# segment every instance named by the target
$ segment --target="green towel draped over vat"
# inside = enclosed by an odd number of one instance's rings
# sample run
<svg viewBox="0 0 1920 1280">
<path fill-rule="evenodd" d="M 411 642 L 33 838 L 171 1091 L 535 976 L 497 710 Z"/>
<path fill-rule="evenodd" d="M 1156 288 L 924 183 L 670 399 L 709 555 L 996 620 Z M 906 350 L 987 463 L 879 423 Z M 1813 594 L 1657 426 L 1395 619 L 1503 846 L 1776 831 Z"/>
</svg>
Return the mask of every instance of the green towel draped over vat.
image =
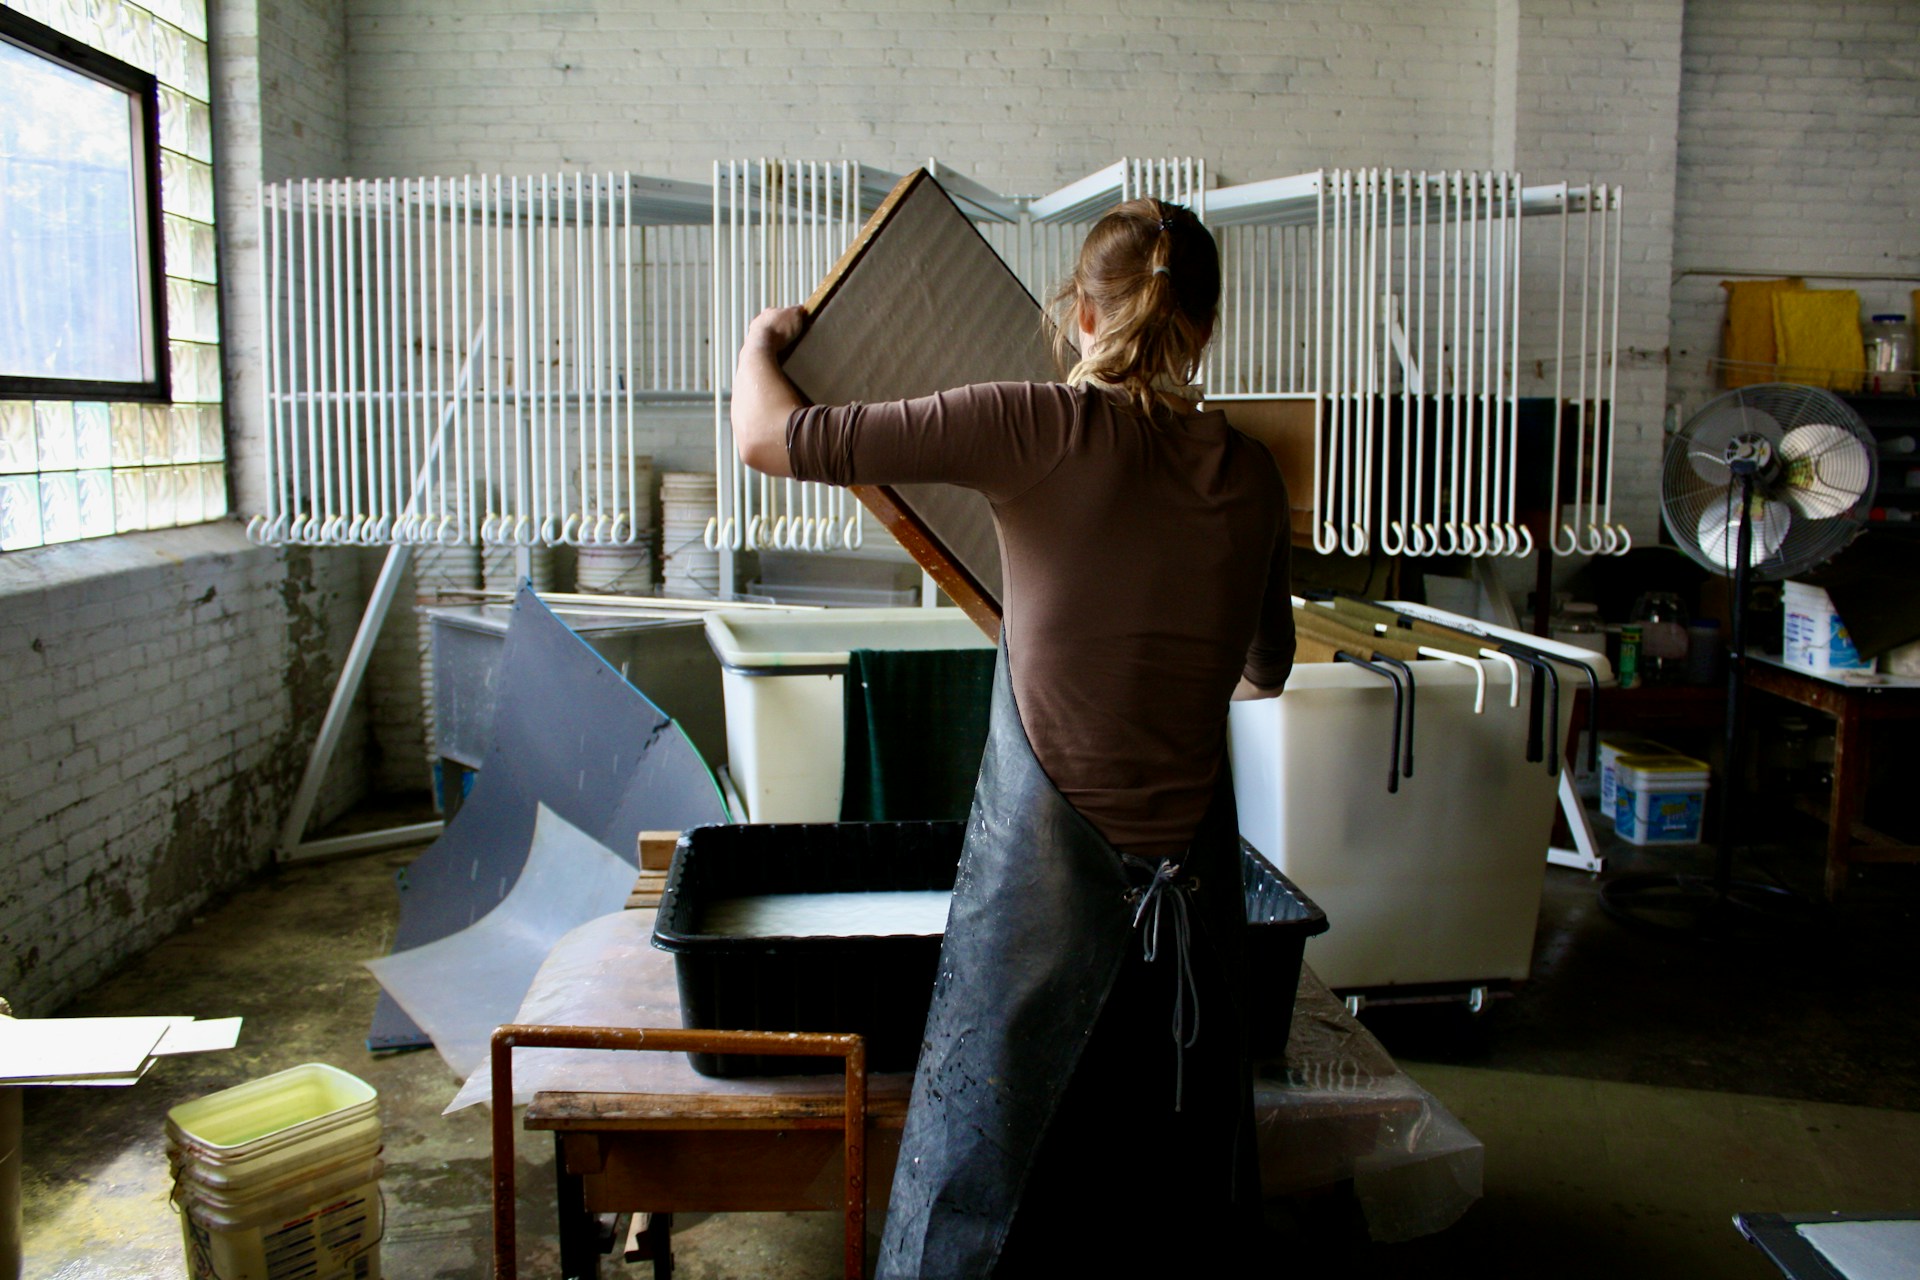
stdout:
<svg viewBox="0 0 1920 1280">
<path fill-rule="evenodd" d="M 845 774 L 841 821 L 964 820 L 968 812 L 986 738 L 995 651 L 986 647 L 954 650 L 852 650 L 845 685 Z"/>
</svg>

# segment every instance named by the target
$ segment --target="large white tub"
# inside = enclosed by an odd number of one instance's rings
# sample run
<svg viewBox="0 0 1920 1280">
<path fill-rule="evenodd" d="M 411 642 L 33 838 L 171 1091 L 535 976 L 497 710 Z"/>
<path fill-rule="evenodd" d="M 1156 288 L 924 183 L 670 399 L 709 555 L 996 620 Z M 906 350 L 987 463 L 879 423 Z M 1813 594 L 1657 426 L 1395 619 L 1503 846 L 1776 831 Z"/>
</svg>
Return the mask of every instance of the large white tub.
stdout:
<svg viewBox="0 0 1920 1280">
<path fill-rule="evenodd" d="M 835 822 L 840 814 L 844 764 L 844 675 L 851 650 L 938 650 L 993 647 L 981 630 L 957 609 L 890 608 L 801 611 L 759 611 L 707 616 L 707 637 L 722 665 L 729 771 L 751 822 Z"/>
<path fill-rule="evenodd" d="M 1388 754 L 1393 712 L 1393 690 L 1383 679 L 1346 663 L 1297 664 L 1281 698 L 1233 704 L 1228 721 L 1241 833 L 1326 912 L 1330 928 L 1307 944 L 1306 961 L 1328 985 L 1343 992 L 1423 984 L 1464 988 L 1522 979 L 1529 973 L 1546 854 L 1556 811 L 1557 778 L 1525 758 L 1529 718 L 1528 669 L 1522 666 L 1517 706 L 1509 706 L 1512 676 L 1498 660 L 1479 663 L 1487 678 L 1484 710 L 1474 713 L 1478 681 L 1471 669 L 1439 659 L 1415 662 L 1414 772 L 1388 792 Z M 1587 682 L 1578 668 L 1556 664 L 1562 689 L 1554 741 L 1564 744 L 1575 691 Z M 1558 647 L 1597 664 L 1602 681 L 1611 678 L 1603 657 Z M 1550 642 L 1526 636 L 1524 642 L 1552 653 Z"/>
</svg>

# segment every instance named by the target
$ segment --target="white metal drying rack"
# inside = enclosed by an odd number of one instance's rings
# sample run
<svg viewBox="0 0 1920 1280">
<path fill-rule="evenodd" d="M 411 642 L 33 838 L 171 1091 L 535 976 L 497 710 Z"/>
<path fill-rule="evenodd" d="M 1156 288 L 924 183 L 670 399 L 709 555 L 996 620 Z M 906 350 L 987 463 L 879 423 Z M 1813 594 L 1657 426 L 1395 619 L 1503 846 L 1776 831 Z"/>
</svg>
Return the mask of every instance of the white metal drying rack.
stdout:
<svg viewBox="0 0 1920 1280">
<path fill-rule="evenodd" d="M 630 545 L 643 535 L 632 444 L 641 410 L 711 400 L 720 501 L 705 538 L 716 549 L 770 548 L 825 552 L 861 544 L 861 517 L 838 491 L 747 475 L 731 448 L 725 405 L 733 351 L 760 306 L 803 299 L 896 180 L 895 175 L 848 162 L 719 161 L 711 186 L 620 173 L 290 181 L 261 188 L 268 508 L 248 524 L 260 542 L 391 546 L 282 836 L 283 857 L 325 856 L 379 844 L 303 841 L 305 823 L 412 545 L 538 545 Z M 1621 192 L 1607 184 L 1522 186 L 1517 175 L 1334 169 L 1214 189 L 1201 159 L 1125 159 L 1043 197 L 1005 197 L 933 160 L 929 168 L 1036 296 L 1067 272 L 1088 223 L 1120 200 L 1149 194 L 1191 205 L 1217 233 L 1224 267 L 1220 323 L 1202 378 L 1211 400 L 1297 398 L 1315 405 L 1314 545 L 1347 553 L 1525 555 L 1532 546 L 1514 519 L 1523 217 L 1585 214 L 1578 241 L 1560 218 L 1554 402 L 1570 414 L 1576 465 L 1563 469 L 1555 432 L 1554 552 L 1624 552 L 1629 538 L 1611 519 L 1612 425 L 1605 413 L 1616 378 Z M 734 591 L 732 554 L 721 555 L 722 594 Z"/>
</svg>

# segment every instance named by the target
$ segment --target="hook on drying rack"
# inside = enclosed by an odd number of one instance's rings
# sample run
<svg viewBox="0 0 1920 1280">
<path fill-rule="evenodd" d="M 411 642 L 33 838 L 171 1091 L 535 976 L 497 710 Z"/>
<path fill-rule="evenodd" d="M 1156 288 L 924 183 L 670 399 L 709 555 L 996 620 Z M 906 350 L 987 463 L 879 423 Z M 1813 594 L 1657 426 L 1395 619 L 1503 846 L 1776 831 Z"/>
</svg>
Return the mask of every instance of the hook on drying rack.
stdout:
<svg viewBox="0 0 1920 1280">
<path fill-rule="evenodd" d="M 1510 681 L 1509 688 L 1509 707 L 1517 707 L 1518 701 L 1519 672 L 1517 660 L 1512 656 L 1496 648 L 1482 647 L 1479 656 L 1500 662 L 1508 668 Z"/>
<path fill-rule="evenodd" d="M 1392 686 L 1394 699 L 1391 737 L 1389 750 L 1388 793 L 1397 793 L 1399 788 L 1400 770 L 1401 727 L 1403 718 L 1404 694 L 1399 675 L 1389 668 L 1361 658 L 1342 649 L 1334 651 L 1335 660 L 1350 663 L 1378 675 Z"/>
<path fill-rule="evenodd" d="M 1484 713 L 1487 687 L 1487 677 L 1485 669 L 1481 662 L 1464 654 L 1423 645 L 1416 650 L 1421 657 L 1447 661 L 1465 666 L 1473 672 L 1476 679 L 1474 709 L 1476 715 Z"/>
<path fill-rule="evenodd" d="M 1414 770 L 1415 705 L 1415 679 L 1411 666 L 1402 660 L 1376 651 L 1372 655 L 1372 660 L 1398 672 L 1405 682 L 1405 713 L 1404 758 L 1401 769 L 1402 777 L 1412 778 Z"/>
<path fill-rule="evenodd" d="M 1534 681 L 1526 759 L 1530 762 L 1541 761 L 1543 753 L 1549 776 L 1557 775 L 1559 770 L 1559 684 L 1558 673 L 1550 659 L 1524 646 L 1510 643 L 1501 647 L 1534 669 L 1545 682 L 1549 699 L 1544 719 L 1541 714 L 1539 681 Z"/>
</svg>

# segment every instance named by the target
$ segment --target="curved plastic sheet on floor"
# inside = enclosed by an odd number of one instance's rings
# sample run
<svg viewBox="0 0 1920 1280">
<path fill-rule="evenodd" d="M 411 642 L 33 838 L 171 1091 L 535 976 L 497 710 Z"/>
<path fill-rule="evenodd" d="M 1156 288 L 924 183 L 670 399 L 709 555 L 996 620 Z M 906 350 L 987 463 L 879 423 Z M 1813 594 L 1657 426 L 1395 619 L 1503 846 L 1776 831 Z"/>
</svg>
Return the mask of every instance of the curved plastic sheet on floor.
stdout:
<svg viewBox="0 0 1920 1280">
<path fill-rule="evenodd" d="M 522 590 L 515 603 L 496 676 L 499 687 L 492 742 L 470 793 L 437 841 L 397 877 L 402 903 L 392 951 L 397 955 L 464 931 L 501 905 L 519 880 L 535 841 L 536 815 L 542 806 L 562 823 L 637 871 L 636 839 L 641 830 L 674 830 L 730 820 L 711 772 L 681 728 L 564 625 L 530 590 Z M 383 990 L 368 1036 L 369 1049 L 424 1046 L 430 1037 L 390 994 Z M 597 906 L 591 914 L 621 908 L 631 877 L 617 900 Z M 523 984 L 505 1006 L 510 1013 L 526 989 Z"/>
</svg>

